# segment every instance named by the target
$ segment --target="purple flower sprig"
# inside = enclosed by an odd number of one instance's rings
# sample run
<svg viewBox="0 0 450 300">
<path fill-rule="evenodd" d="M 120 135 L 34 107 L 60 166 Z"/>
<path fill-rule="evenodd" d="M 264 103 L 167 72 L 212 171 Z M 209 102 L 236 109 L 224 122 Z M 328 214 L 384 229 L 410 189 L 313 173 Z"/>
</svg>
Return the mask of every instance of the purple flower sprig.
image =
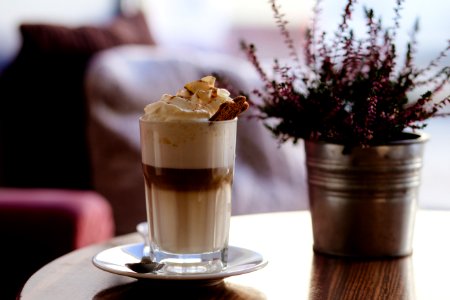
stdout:
<svg viewBox="0 0 450 300">
<path fill-rule="evenodd" d="M 450 104 L 450 94 L 437 102 L 432 99 L 450 80 L 450 66 L 436 70 L 440 62 L 450 50 L 450 39 L 448 45 L 426 68 L 419 68 L 414 65 L 414 58 L 416 54 L 418 23 L 414 26 L 404 59 L 403 65 L 399 65 L 395 43 L 403 0 L 397 0 L 394 9 L 394 27 L 384 28 L 380 19 L 376 18 L 373 10 L 365 8 L 366 34 L 363 38 L 357 38 L 350 26 L 356 0 L 348 0 L 343 12 L 342 19 L 332 40 L 328 42 L 326 32 L 319 32 L 318 16 L 321 12 L 319 0 L 314 8 L 312 23 L 306 31 L 300 54 L 304 57 L 299 56 L 287 27 L 287 22 L 276 0 L 270 0 L 276 23 L 280 30 L 292 61 L 292 65 L 282 66 L 276 59 L 273 66 L 274 78 L 269 77 L 261 65 L 254 45 L 243 42 L 242 47 L 263 81 L 263 88 L 255 91 L 255 96 L 261 100 L 254 107 L 259 111 L 257 115 L 282 143 L 288 140 L 309 139 L 319 140 L 351 146 L 358 145 L 363 147 L 388 143 L 399 138 L 405 129 L 419 129 L 426 126 L 425 121 L 432 117 L 446 115 L 440 112 L 446 105 Z M 431 86 L 431 89 L 414 100 L 408 98 L 412 91 L 423 86 Z"/>
</svg>

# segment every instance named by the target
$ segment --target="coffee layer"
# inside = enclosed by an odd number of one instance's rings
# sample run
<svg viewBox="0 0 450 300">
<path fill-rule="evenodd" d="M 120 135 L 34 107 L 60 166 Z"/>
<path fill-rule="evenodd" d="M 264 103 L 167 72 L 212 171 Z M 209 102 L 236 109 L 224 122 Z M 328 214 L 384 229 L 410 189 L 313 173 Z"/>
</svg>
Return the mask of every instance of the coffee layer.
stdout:
<svg viewBox="0 0 450 300">
<path fill-rule="evenodd" d="M 233 179 L 233 168 L 217 168 L 195 169 L 158 168 L 144 164 L 142 164 L 145 179 L 148 186 L 152 186 L 153 185 L 161 189 L 169 189 L 179 191 L 206 190 L 215 189 L 224 184 L 231 184 Z"/>
</svg>

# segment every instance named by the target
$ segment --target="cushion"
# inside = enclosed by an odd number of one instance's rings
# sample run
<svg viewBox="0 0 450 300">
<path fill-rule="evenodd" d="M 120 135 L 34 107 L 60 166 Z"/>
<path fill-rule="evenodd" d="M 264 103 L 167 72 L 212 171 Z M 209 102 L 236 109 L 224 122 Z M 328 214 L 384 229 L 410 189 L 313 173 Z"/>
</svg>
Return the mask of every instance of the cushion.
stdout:
<svg viewBox="0 0 450 300">
<path fill-rule="evenodd" d="M 67 54 L 72 55 L 83 55 L 90 56 L 98 51 L 123 44 L 155 44 L 152 38 L 144 16 L 141 12 L 131 16 L 120 16 L 108 26 L 103 27 L 85 26 L 73 28 L 58 25 L 42 24 L 21 24 L 20 30 L 23 40 L 23 50 L 30 50 L 49 55 Z"/>
<path fill-rule="evenodd" d="M 102 27 L 85 26 L 75 28 L 46 24 L 24 24 L 20 26 L 23 42 L 20 52 L 13 62 L 4 72 L 0 78 L 0 185 L 14 187 L 42 187 L 87 189 L 92 187 L 90 175 L 90 165 L 85 132 L 86 115 L 84 89 L 83 85 L 86 66 L 92 55 L 99 51 L 122 44 L 152 44 L 153 41 L 143 15 L 139 14 L 132 16 L 120 16 L 110 24 Z"/>
<path fill-rule="evenodd" d="M 116 224 L 116 233 L 121 234 L 134 231 L 136 224 L 146 219 L 144 192 L 144 182 L 142 174 L 138 118 L 142 115 L 144 106 L 159 99 L 163 93 L 174 93 L 187 82 L 198 79 L 207 74 L 215 73 L 226 79 L 236 90 L 248 91 L 256 79 L 253 69 L 243 60 L 223 55 L 198 52 L 184 52 L 170 51 L 160 47 L 130 45 L 118 47 L 99 53 L 91 62 L 86 78 L 86 88 L 89 111 L 88 130 L 94 188 L 109 200 L 113 208 Z M 305 208 L 307 204 L 303 149 L 286 144 L 280 147 L 277 142 L 258 120 L 242 116 L 238 123 L 237 147 L 232 213 L 237 214 L 289 210 Z"/>
</svg>

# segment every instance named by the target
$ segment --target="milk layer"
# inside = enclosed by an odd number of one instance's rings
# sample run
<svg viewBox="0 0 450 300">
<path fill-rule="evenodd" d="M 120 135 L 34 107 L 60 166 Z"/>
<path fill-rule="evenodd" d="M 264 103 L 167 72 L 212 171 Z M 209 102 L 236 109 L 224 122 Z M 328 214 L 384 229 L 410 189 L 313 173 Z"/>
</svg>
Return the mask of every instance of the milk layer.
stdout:
<svg viewBox="0 0 450 300">
<path fill-rule="evenodd" d="M 233 167 L 235 158 L 236 128 L 237 120 L 223 121 L 219 122 L 199 121 L 183 121 L 159 122 L 145 121 L 141 119 L 140 124 L 142 159 L 143 163 L 150 166 L 163 168 L 210 168 Z"/>
</svg>

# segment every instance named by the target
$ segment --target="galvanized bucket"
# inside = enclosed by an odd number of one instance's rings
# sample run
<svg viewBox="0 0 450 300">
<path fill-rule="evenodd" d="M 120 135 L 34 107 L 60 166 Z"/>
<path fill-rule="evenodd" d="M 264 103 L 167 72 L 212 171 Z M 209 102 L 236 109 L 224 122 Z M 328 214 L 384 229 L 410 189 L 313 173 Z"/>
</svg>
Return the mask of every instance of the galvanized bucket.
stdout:
<svg viewBox="0 0 450 300">
<path fill-rule="evenodd" d="M 417 199 L 424 147 L 428 137 L 423 134 L 408 134 L 409 138 L 386 145 L 363 148 L 355 147 L 345 154 L 343 145 L 309 141 L 305 141 L 306 158 L 310 204 L 314 241 L 314 251 L 332 255 L 356 257 L 394 257 L 410 255 L 412 251 L 412 243 L 415 215 L 417 208 Z"/>
</svg>

